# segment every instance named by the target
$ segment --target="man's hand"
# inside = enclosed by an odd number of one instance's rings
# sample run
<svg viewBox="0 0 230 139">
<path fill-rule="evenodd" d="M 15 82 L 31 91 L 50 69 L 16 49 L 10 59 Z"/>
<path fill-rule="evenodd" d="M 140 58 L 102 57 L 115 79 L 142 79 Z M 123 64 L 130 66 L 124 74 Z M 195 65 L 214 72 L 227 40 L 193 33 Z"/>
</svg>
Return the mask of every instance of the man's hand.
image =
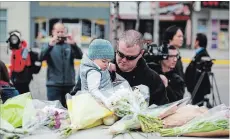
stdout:
<svg viewBox="0 0 230 139">
<path fill-rule="evenodd" d="M 111 62 L 108 68 L 109 71 L 112 72 L 116 72 L 116 65 L 112 63 Z"/>
<path fill-rule="evenodd" d="M 50 41 L 49 44 L 49 46 L 53 46 L 57 44 L 56 43 L 58 42 L 58 37 L 57 36 L 53 36 Z"/>
<path fill-rule="evenodd" d="M 161 75 L 159 75 L 162 81 L 166 88 L 168 85 L 168 80 L 165 76 L 160 74 Z"/>
<path fill-rule="evenodd" d="M 76 43 L 73 38 L 72 36 L 67 36 L 67 38 L 65 42 L 66 43 L 72 45 L 76 44 Z"/>
</svg>

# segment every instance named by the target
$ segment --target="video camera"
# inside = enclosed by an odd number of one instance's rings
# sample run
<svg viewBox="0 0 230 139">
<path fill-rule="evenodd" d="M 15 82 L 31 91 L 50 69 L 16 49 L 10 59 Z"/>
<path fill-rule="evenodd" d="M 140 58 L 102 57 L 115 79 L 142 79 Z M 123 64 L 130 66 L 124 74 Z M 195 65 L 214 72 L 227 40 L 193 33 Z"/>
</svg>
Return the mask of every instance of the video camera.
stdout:
<svg viewBox="0 0 230 139">
<path fill-rule="evenodd" d="M 159 63 L 159 61 L 164 60 L 168 58 L 168 45 L 164 44 L 160 46 L 159 46 L 156 44 L 152 43 L 152 44 L 147 45 L 147 49 L 145 53 L 144 54 L 143 58 L 145 59 L 147 63 L 153 62 L 155 63 Z"/>
<path fill-rule="evenodd" d="M 215 59 L 211 59 L 210 57 L 206 56 L 205 57 L 201 57 L 201 60 L 197 62 L 196 61 L 197 67 L 198 69 L 202 71 L 210 72 L 211 70 L 212 64 L 213 66 L 213 61 L 215 61 Z"/>
<path fill-rule="evenodd" d="M 9 43 L 9 46 L 11 50 L 14 49 L 19 49 L 20 48 L 21 38 L 21 33 L 19 31 L 15 30 L 16 31 L 12 31 L 9 33 L 9 37 L 6 41 L 6 43 Z"/>
</svg>

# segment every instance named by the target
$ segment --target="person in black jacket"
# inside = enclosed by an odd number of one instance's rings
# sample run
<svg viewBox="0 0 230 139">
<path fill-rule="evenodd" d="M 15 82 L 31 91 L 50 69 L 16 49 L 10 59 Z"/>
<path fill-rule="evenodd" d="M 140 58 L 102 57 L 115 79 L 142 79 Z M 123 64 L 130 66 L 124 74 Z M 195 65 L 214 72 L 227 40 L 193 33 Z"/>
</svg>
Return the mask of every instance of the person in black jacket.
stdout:
<svg viewBox="0 0 230 139">
<path fill-rule="evenodd" d="M 127 80 L 131 87 L 143 84 L 149 87 L 150 93 L 150 100 L 149 104 L 151 105 L 152 104 L 161 105 L 169 103 L 166 90 L 165 87 L 165 80 L 156 73 L 156 72 L 149 68 L 142 56 L 144 52 L 143 47 L 143 41 L 142 34 L 134 30 L 126 30 L 121 36 L 118 41 L 116 49 L 116 52 L 114 64 L 112 70 L 116 70 L 117 73 Z M 71 93 L 74 94 L 78 90 L 80 90 L 80 84 L 79 79 L 76 85 Z M 111 74 L 111 78 L 114 79 L 114 74 Z"/>
<path fill-rule="evenodd" d="M 196 55 L 188 66 L 185 73 L 185 80 L 188 92 L 190 92 L 192 96 L 193 95 L 192 93 L 196 84 L 198 81 L 200 77 L 202 72 L 199 67 L 199 62 L 200 62 L 202 57 L 210 57 L 206 49 L 207 45 L 207 39 L 206 35 L 199 33 L 198 32 L 195 43 Z M 210 82 L 208 73 L 205 73 L 204 77 L 199 87 L 193 100 L 192 101 L 193 104 L 198 104 L 196 103 L 202 102 L 198 105 L 202 106 L 203 105 L 202 101 L 204 100 L 204 96 L 207 94 L 210 94 Z"/>
<path fill-rule="evenodd" d="M 149 68 L 142 56 L 144 52 L 143 47 L 143 39 L 141 33 L 138 32 L 134 30 L 126 30 L 120 37 L 117 44 L 116 51 L 115 62 L 116 68 L 116 72 L 119 74 L 128 81 L 131 86 L 131 87 L 136 86 L 142 84 L 148 86 L 150 90 L 150 105 L 153 104 L 160 105 L 165 104 L 169 102 L 168 99 L 164 84 L 161 79 L 161 78 L 156 72 Z"/>
<path fill-rule="evenodd" d="M 173 70 L 175 68 L 177 61 L 179 57 L 178 50 L 173 46 L 169 46 L 168 49 L 168 55 L 166 59 L 158 61 L 160 62 L 151 66 L 151 68 L 159 74 L 163 75 L 167 78 L 168 82 L 168 86 L 166 87 L 168 99 L 169 99 L 169 102 L 173 102 L 177 101 L 181 99 L 183 99 L 185 83 L 183 79 Z"/>
<path fill-rule="evenodd" d="M 163 38 L 163 44 L 168 44 L 170 47 L 170 45 L 175 46 L 178 50 L 179 52 L 179 48 L 183 45 L 183 34 L 182 29 L 181 29 L 178 27 L 174 25 L 169 27 L 168 27 L 164 33 Z M 175 72 L 179 75 L 184 79 L 183 65 L 181 59 L 181 57 L 179 57 L 179 59 L 177 61 L 175 69 Z"/>
</svg>

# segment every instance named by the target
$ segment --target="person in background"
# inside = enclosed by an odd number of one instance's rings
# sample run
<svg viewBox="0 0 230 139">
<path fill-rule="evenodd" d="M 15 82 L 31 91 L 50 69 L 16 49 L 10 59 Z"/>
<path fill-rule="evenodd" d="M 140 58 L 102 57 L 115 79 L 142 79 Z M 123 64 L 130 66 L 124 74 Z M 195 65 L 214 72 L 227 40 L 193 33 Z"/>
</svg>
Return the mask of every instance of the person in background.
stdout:
<svg viewBox="0 0 230 139">
<path fill-rule="evenodd" d="M 198 33 L 196 37 L 195 44 L 195 55 L 191 62 L 186 69 L 185 76 L 185 80 L 188 92 L 192 93 L 190 94 L 192 95 L 194 89 L 201 75 L 202 71 L 200 68 L 200 64 L 202 57 L 210 57 L 206 49 L 207 45 L 207 39 L 206 35 L 202 34 L 203 33 Z M 203 106 L 204 100 L 205 95 L 210 94 L 210 90 L 211 84 L 210 86 L 210 81 L 208 73 L 205 73 L 204 77 L 192 101 L 193 105 L 198 104 L 199 106 Z"/>
<path fill-rule="evenodd" d="M 8 99 L 13 97 L 19 95 L 19 92 L 13 87 L 12 86 L 10 83 L 10 81 L 8 71 L 6 66 L 0 59 L 0 92 L 1 98 L 3 103 Z"/>
<path fill-rule="evenodd" d="M 19 38 L 20 42 L 17 50 L 14 48 L 10 50 L 12 51 L 11 55 L 11 62 L 9 67 L 10 71 L 9 73 L 10 77 L 11 80 L 14 86 L 19 92 L 20 94 L 30 92 L 29 84 L 33 78 L 32 73 L 30 70 L 31 64 L 32 64 L 31 59 L 29 52 L 29 50 L 27 46 L 27 42 L 26 41 L 21 39 L 21 35 L 22 36 L 20 32 L 16 30 L 9 33 L 15 35 Z"/>
<path fill-rule="evenodd" d="M 75 74 L 74 63 L 74 59 L 81 59 L 83 54 L 81 50 L 71 36 L 67 36 L 66 33 L 64 25 L 62 23 L 58 22 L 58 23 L 54 24 L 52 32 L 52 37 L 49 42 L 43 46 L 41 50 L 40 59 L 41 61 L 46 60 L 47 64 L 48 64 L 47 73 L 47 80 L 46 84 L 47 88 L 47 96 L 48 100 L 59 100 L 65 108 L 66 106 L 66 102 L 65 97 L 66 93 L 70 92 L 73 87 L 75 84 Z"/>
<path fill-rule="evenodd" d="M 152 69 L 158 73 L 158 74 L 163 75 L 167 78 L 168 82 L 168 86 L 166 88 L 167 94 L 169 101 L 169 102 L 173 102 L 177 101 L 181 99 L 183 99 L 185 83 L 183 79 L 173 70 L 175 68 L 177 61 L 179 57 L 178 50 L 173 46 L 169 46 L 168 49 L 168 53 L 167 58 L 159 61 L 159 62 L 160 63 L 153 66 L 152 65 Z"/>
<path fill-rule="evenodd" d="M 169 27 L 168 27 L 164 33 L 163 38 L 163 44 L 168 44 L 170 47 L 171 45 L 177 48 L 179 53 L 179 48 L 181 48 L 183 44 L 183 34 L 182 29 L 181 29 L 178 27 L 174 25 Z M 184 74 L 182 60 L 181 62 L 181 57 L 179 57 L 179 59 L 177 61 L 176 65 L 175 70 L 178 74 L 179 75 L 184 79 Z"/>
</svg>

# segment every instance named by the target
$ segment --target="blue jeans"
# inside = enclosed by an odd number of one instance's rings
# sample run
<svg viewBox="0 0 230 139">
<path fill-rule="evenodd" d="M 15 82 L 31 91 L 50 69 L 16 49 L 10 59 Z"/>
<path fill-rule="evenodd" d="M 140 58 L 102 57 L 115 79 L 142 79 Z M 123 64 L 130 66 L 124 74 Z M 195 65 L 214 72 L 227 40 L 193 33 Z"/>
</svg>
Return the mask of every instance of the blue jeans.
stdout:
<svg viewBox="0 0 230 139">
<path fill-rule="evenodd" d="M 47 97 L 49 101 L 59 100 L 61 103 L 65 108 L 67 107 L 66 102 L 65 95 L 71 91 L 73 87 L 74 86 L 47 86 Z"/>
<path fill-rule="evenodd" d="M 8 99 L 16 96 L 19 95 L 18 89 L 17 91 L 14 87 L 8 86 L 2 86 L 2 91 L 3 91 L 1 95 L 1 96 L 3 103 Z"/>
</svg>

